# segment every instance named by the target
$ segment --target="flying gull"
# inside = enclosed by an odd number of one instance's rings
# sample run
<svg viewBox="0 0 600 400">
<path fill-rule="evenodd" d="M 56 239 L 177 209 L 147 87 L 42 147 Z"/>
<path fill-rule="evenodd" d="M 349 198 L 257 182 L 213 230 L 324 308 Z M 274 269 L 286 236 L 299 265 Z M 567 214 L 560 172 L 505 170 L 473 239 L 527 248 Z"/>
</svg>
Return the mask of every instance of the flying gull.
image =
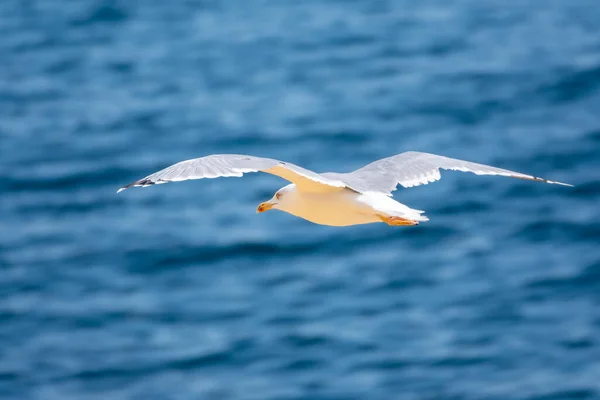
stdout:
<svg viewBox="0 0 600 400">
<path fill-rule="evenodd" d="M 480 175 L 498 175 L 567 186 L 571 185 L 477 163 L 426 153 L 409 151 L 390 157 L 378 160 L 350 173 L 317 173 L 287 162 L 277 160 L 246 155 L 212 155 L 180 162 L 125 186 L 119 189 L 117 193 L 134 186 L 146 187 L 156 184 L 194 179 L 225 177 L 239 177 L 248 172 L 265 172 L 280 177 L 292 183 L 277 191 L 271 199 L 260 204 L 256 210 L 261 213 L 271 209 L 277 209 L 318 224 L 333 226 L 345 226 L 381 222 L 394 226 L 418 225 L 420 221 L 429 221 L 423 211 L 412 209 L 396 201 L 391 197 L 398 184 L 406 188 L 426 184 L 440 179 L 440 169 L 470 172 Z"/>
</svg>

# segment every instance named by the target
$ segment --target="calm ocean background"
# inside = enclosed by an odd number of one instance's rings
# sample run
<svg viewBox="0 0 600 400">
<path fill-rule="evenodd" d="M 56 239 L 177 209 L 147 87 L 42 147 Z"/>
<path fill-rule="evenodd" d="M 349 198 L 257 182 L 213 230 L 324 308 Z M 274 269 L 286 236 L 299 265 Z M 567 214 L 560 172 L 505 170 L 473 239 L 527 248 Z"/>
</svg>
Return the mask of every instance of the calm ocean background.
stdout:
<svg viewBox="0 0 600 400">
<path fill-rule="evenodd" d="M 468 399 L 527 400 L 600 399 L 600 2 L 596 0 L 561 1 L 477 0 L 249 0 L 111 1 L 3 0 L 0 9 L 0 399 L 257 399 Z M 250 174 L 243 178 L 193 181 L 114 193 L 122 185 L 181 160 L 216 153 L 242 153 L 283 159 L 319 171 L 350 171 L 376 159 L 408 150 L 428 151 L 576 184 L 571 188 L 447 171 L 439 183 L 395 192 L 395 199 L 426 212 L 431 221 L 414 228 L 392 228 L 382 224 L 337 228 L 314 225 L 280 212 L 256 214 L 254 208 L 287 182 L 265 174 Z"/>
</svg>

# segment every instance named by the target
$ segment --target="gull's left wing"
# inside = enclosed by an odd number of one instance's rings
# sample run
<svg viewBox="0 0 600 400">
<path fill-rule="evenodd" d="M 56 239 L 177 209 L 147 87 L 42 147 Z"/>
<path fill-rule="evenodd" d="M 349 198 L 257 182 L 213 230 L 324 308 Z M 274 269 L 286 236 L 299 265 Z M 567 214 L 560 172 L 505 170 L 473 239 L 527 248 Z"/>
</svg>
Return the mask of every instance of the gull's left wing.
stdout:
<svg viewBox="0 0 600 400">
<path fill-rule="evenodd" d="M 354 189 L 361 192 L 370 191 L 383 192 L 390 195 L 398 184 L 408 188 L 436 181 L 441 178 L 440 169 L 470 172 L 480 175 L 498 175 L 567 186 L 573 185 L 560 182 L 552 181 L 537 177 L 491 166 L 432 154 L 410 151 L 373 162 L 355 171 L 345 174 L 331 173 L 323 174 L 329 178 L 341 180 Z"/>
</svg>

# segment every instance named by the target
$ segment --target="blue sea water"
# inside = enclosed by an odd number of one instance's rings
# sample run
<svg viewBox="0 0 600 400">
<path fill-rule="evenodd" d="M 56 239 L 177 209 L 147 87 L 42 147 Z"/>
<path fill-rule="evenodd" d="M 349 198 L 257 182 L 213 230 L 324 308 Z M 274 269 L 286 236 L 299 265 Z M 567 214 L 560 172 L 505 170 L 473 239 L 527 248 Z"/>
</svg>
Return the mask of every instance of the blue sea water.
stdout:
<svg viewBox="0 0 600 400">
<path fill-rule="evenodd" d="M 0 399 L 499 399 L 600 399 L 600 3 L 596 0 L 561 1 L 253 0 L 106 1 L 3 0 L 0 9 Z M 438 183 L 395 192 L 395 199 L 426 212 L 431 221 L 414 228 L 392 228 L 382 224 L 337 228 L 317 226 L 277 211 L 256 215 L 255 206 L 286 183 L 273 176 L 253 174 L 241 178 L 184 182 L 114 194 L 120 186 L 181 160 L 216 153 L 243 153 L 283 159 L 319 171 L 349 171 L 374 160 L 408 150 L 427 151 L 489 164 L 576 184 L 570 188 L 446 171 Z"/>
</svg>

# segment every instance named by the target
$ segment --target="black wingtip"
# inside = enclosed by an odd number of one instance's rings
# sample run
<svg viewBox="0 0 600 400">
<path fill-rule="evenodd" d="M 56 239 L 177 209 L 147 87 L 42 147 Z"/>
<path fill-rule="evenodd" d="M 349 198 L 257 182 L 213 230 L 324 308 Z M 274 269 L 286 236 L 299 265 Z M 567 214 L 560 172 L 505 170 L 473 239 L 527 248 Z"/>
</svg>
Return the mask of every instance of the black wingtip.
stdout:
<svg viewBox="0 0 600 400">
<path fill-rule="evenodd" d="M 130 183 L 132 184 L 129 184 L 120 188 L 117 190 L 117 194 L 135 185 L 135 183 Z"/>
<path fill-rule="evenodd" d="M 536 176 L 535 180 L 542 181 L 546 183 L 569 187 L 574 187 L 574 185 L 557 181 L 553 181 L 537 177 Z"/>
<path fill-rule="evenodd" d="M 527 180 L 542 182 L 550 184 L 554 184 L 569 187 L 574 187 L 574 185 L 566 183 L 556 181 L 548 180 L 543 178 L 532 176 L 533 177 L 511 175 L 512 177 Z"/>
<path fill-rule="evenodd" d="M 148 179 L 143 179 L 131 183 L 122 187 L 118 189 L 117 194 L 131 187 L 137 187 L 139 186 L 144 187 L 148 186 L 153 185 L 156 183 Z"/>
</svg>

